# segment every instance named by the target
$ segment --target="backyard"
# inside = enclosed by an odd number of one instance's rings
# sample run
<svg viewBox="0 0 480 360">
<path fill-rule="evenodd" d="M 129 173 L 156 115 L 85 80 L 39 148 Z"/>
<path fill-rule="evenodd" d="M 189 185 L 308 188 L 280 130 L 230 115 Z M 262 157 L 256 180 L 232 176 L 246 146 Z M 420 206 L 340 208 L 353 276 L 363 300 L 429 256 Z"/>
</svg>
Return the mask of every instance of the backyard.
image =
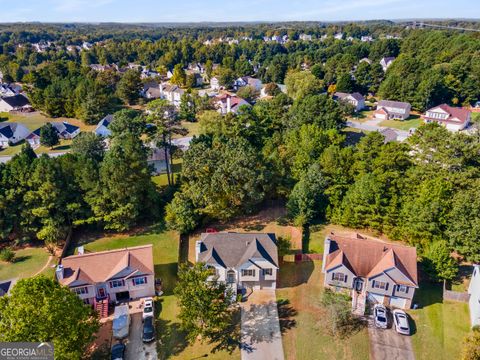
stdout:
<svg viewBox="0 0 480 360">
<path fill-rule="evenodd" d="M 405 131 L 408 131 L 413 128 L 418 128 L 423 122 L 419 115 L 412 115 L 406 120 L 384 120 L 379 123 L 379 126 L 392 128 Z"/>
<path fill-rule="evenodd" d="M 49 267 L 44 268 L 49 259 L 49 255 L 45 248 L 39 247 L 28 247 L 26 248 L 15 251 L 15 262 L 11 263 L 0 261 L 0 280 L 17 279 L 30 277 L 40 272 L 47 275 L 51 273 L 53 275 L 53 270 Z"/>
</svg>

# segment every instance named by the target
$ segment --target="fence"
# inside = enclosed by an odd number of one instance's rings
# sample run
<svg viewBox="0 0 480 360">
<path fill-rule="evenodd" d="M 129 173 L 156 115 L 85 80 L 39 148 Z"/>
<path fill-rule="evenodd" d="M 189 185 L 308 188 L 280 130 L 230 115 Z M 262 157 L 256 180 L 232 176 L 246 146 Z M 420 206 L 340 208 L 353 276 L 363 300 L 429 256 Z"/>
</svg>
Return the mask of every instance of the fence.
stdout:
<svg viewBox="0 0 480 360">
<path fill-rule="evenodd" d="M 443 298 L 444 300 L 448 300 L 460 302 L 468 302 L 469 300 L 470 295 L 468 293 L 464 292 L 460 292 L 449 290 L 448 291 L 446 287 L 446 283 L 444 280 L 443 289 Z"/>
<path fill-rule="evenodd" d="M 323 258 L 323 254 L 295 254 L 295 262 L 302 262 L 307 261 L 322 260 Z"/>
</svg>

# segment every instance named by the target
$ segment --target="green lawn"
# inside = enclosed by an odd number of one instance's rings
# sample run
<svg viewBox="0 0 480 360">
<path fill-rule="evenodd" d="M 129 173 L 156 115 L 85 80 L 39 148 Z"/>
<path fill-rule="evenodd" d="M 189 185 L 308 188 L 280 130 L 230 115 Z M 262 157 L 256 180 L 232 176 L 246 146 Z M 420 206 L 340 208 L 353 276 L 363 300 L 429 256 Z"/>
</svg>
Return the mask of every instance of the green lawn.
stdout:
<svg viewBox="0 0 480 360">
<path fill-rule="evenodd" d="M 182 121 L 181 125 L 187 129 L 188 130 L 188 134 L 185 136 L 198 136 L 200 133 L 200 126 L 199 122 L 196 122 Z M 174 138 L 177 138 L 184 137 L 184 135 L 175 135 Z"/>
<path fill-rule="evenodd" d="M 44 267 L 48 260 L 49 254 L 44 248 L 38 247 L 31 247 L 16 251 L 16 261 L 13 263 L 0 262 L 0 280 L 6 280 L 14 278 L 19 279 L 33 276 L 36 273 Z M 51 273 L 50 269 L 46 268 L 45 273 L 47 275 Z"/>
<path fill-rule="evenodd" d="M 277 289 L 277 300 L 286 301 L 286 307 L 279 309 L 280 322 L 282 330 L 285 359 L 290 360 L 321 360 L 326 359 L 369 360 L 369 345 L 367 328 L 365 328 L 347 338 L 341 339 L 330 336 L 323 329 L 322 320 L 324 316 L 324 311 L 320 303 L 321 295 L 323 291 L 323 276 L 321 272 L 321 261 L 299 263 L 287 262 L 280 264 L 280 280 Z M 282 314 L 291 314 L 284 318 Z"/>
<path fill-rule="evenodd" d="M 442 359 L 446 360 L 453 359 L 459 359 L 463 341 L 470 331 L 470 326 L 468 304 L 464 303 L 448 301 L 443 301 L 442 296 L 442 284 L 421 283 L 420 288 L 416 292 L 414 302 L 419 303 L 421 308 L 417 310 L 410 310 L 409 313 L 415 322 L 416 331 L 412 338 L 413 347 L 417 360 Z"/>
<path fill-rule="evenodd" d="M 480 121 L 480 112 L 472 112 L 471 115 L 472 120 L 477 121 L 477 120 Z"/>
<path fill-rule="evenodd" d="M 423 122 L 423 120 L 418 116 L 415 115 L 406 120 L 384 120 L 379 123 L 379 126 L 388 127 L 397 129 L 407 131 L 412 128 L 416 128 L 420 126 Z"/>
<path fill-rule="evenodd" d="M 153 182 L 158 186 L 162 187 L 168 185 L 167 174 L 159 174 L 161 175 L 153 176 L 152 178 Z M 181 171 L 182 163 L 182 159 L 175 158 L 174 160 L 173 158 L 173 172 L 175 176 L 175 181 L 177 181 L 177 177 L 178 177 Z"/>
<path fill-rule="evenodd" d="M 153 254 L 156 278 L 161 278 L 164 286 L 164 293 L 158 302 L 157 307 L 159 316 L 157 320 L 158 337 L 160 341 L 157 345 L 159 359 L 191 359 L 205 355 L 210 359 L 240 359 L 240 353 L 238 349 L 232 356 L 224 352 L 210 354 L 211 346 L 198 342 L 192 345 L 187 343 L 184 333 L 180 329 L 180 324 L 178 318 L 178 307 L 173 292 L 176 282 L 179 237 L 178 233 L 165 230 L 163 226 L 158 225 L 146 229 L 140 234 L 129 236 L 117 236 L 105 237 L 89 242 L 87 237 L 81 241 L 87 251 L 101 251 L 149 244 L 153 244 Z"/>
</svg>

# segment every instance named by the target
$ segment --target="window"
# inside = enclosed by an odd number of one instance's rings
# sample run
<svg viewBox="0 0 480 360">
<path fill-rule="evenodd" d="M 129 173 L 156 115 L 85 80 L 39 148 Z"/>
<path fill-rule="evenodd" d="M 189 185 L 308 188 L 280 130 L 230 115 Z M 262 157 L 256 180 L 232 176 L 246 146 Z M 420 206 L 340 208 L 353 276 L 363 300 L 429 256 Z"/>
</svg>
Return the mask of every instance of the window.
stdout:
<svg viewBox="0 0 480 360">
<path fill-rule="evenodd" d="M 227 273 L 227 283 L 231 284 L 234 283 L 235 283 L 235 277 L 236 279 L 235 272 L 234 270 L 228 270 Z"/>
<path fill-rule="evenodd" d="M 388 284 L 385 282 L 377 281 L 373 281 L 372 287 L 378 289 L 387 290 L 388 288 Z"/>
<path fill-rule="evenodd" d="M 88 294 L 88 288 L 86 287 L 77 287 L 79 288 L 74 288 L 73 290 L 77 295 L 81 295 Z"/>
<path fill-rule="evenodd" d="M 404 285 L 398 285 L 397 284 L 396 291 L 406 293 L 408 292 L 408 287 Z"/>
<path fill-rule="evenodd" d="M 242 276 L 255 276 L 255 269 L 243 269 L 242 272 Z"/>
<path fill-rule="evenodd" d="M 347 276 L 345 274 L 341 273 L 333 273 L 332 275 L 332 279 L 333 281 L 346 282 Z"/>
<path fill-rule="evenodd" d="M 110 288 L 114 288 L 121 287 L 125 286 L 124 280 L 112 280 L 110 283 Z"/>
<path fill-rule="evenodd" d="M 264 277 L 266 275 L 271 276 L 273 273 L 272 269 L 263 269 L 263 273 Z"/>
<path fill-rule="evenodd" d="M 136 286 L 142 285 L 147 283 L 147 278 L 145 277 L 138 277 L 133 279 L 133 285 Z"/>
</svg>

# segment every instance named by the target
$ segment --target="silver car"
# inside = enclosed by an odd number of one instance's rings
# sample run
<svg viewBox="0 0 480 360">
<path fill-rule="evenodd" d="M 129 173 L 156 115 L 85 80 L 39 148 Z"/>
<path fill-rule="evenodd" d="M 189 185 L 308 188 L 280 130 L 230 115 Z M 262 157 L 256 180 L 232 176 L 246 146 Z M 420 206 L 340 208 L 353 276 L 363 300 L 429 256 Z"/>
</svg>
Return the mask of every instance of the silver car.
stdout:
<svg viewBox="0 0 480 360">
<path fill-rule="evenodd" d="M 395 330 L 399 333 L 405 335 L 410 335 L 410 330 L 408 318 L 407 314 L 403 311 L 398 309 L 393 310 L 393 317 L 395 326 Z"/>
<path fill-rule="evenodd" d="M 388 324 L 387 315 L 387 310 L 384 305 L 380 304 L 376 304 L 374 307 L 374 322 L 375 326 L 379 328 L 386 329 Z"/>
</svg>

